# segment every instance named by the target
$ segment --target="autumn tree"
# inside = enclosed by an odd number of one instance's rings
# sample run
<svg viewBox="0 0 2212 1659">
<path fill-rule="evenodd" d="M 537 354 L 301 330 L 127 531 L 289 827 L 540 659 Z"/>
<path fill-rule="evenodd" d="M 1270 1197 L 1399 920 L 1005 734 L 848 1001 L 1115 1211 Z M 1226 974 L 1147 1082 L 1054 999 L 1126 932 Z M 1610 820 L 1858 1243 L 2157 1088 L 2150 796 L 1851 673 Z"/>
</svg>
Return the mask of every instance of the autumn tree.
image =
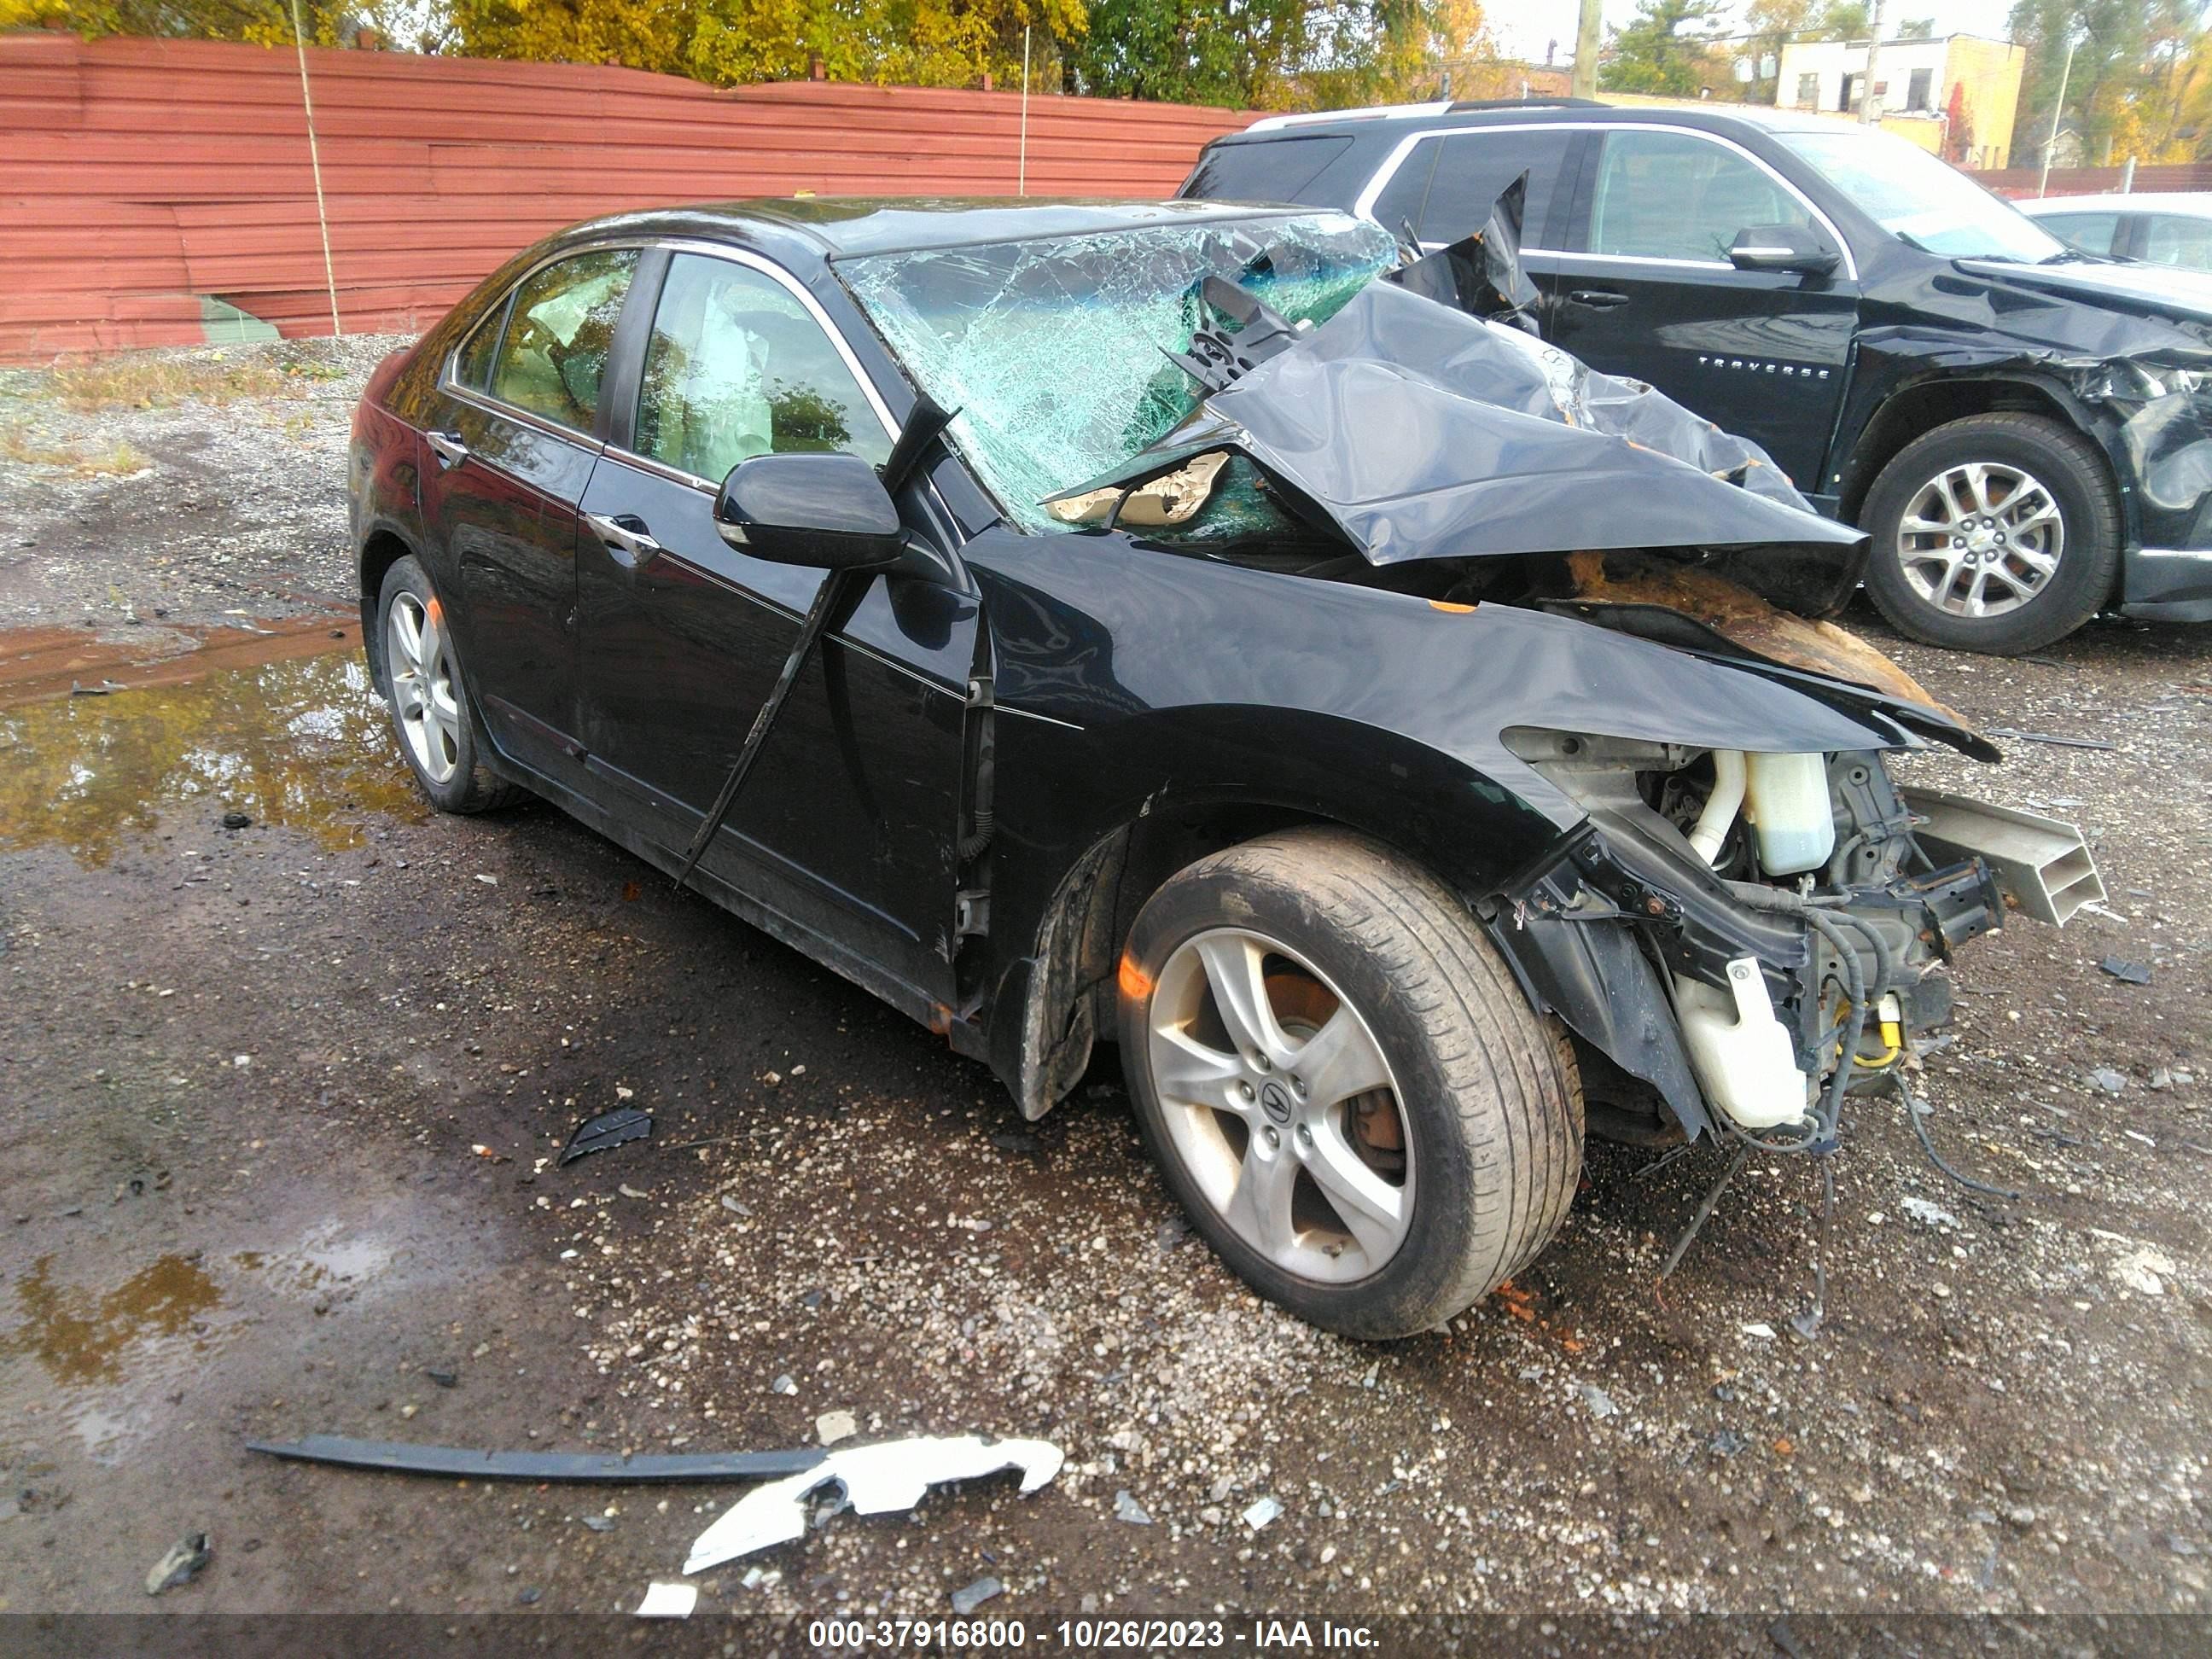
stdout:
<svg viewBox="0 0 2212 1659">
<path fill-rule="evenodd" d="M 1600 84 L 1607 90 L 1657 95 L 1696 96 L 1700 88 L 1729 79 L 1729 70 L 1714 52 L 1720 21 L 1727 9 L 1723 0 L 1641 0 L 1632 21 L 1617 30 L 1600 70 Z"/>
</svg>

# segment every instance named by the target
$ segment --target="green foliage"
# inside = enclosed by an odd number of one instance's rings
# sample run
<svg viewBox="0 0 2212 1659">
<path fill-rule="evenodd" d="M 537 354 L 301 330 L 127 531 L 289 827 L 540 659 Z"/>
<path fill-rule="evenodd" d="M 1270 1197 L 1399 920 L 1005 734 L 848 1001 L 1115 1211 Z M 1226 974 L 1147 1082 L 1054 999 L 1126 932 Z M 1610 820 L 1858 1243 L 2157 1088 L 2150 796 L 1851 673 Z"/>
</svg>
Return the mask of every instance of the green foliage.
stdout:
<svg viewBox="0 0 2212 1659">
<path fill-rule="evenodd" d="M 2207 65 L 2203 0 L 2021 0 L 2009 16 L 2013 39 L 2028 49 L 2013 149 L 2021 163 L 2040 159 L 2063 81 L 2063 127 L 2078 131 L 2084 162 L 2095 165 L 2131 155 L 2148 161 L 2205 155 L 2212 133 L 2207 127 Z M 2071 74 L 2066 72 L 2069 41 L 2074 43 Z"/>
<path fill-rule="evenodd" d="M 245 41 L 266 46 L 290 45 L 295 38 L 290 0 L 0 0 L 0 31 L 37 27 L 68 28 L 88 39 L 119 34 L 161 38 Z M 369 0 L 365 3 L 343 4 L 324 0 L 301 0 L 300 18 L 309 44 L 332 45 L 354 28 L 370 27 L 388 34 L 408 16 L 403 0 Z"/>
<path fill-rule="evenodd" d="M 1723 0 L 1641 0 L 1634 20 L 1616 31 L 1600 70 L 1600 85 L 1607 90 L 1656 95 L 1695 96 L 1701 87 L 1724 85 L 1732 80 L 1731 72 L 1714 51 L 1720 22 L 1727 9 Z"/>
</svg>

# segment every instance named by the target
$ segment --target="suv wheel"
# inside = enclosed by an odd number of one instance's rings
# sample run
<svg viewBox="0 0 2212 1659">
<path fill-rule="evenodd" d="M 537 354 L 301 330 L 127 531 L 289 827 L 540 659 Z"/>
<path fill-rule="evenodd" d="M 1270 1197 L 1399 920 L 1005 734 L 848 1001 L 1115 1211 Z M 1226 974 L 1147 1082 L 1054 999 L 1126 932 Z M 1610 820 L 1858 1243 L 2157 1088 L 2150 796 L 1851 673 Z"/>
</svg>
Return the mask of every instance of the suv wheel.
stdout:
<svg viewBox="0 0 2212 1659">
<path fill-rule="evenodd" d="M 2100 610 L 2112 592 L 2120 554 L 2121 520 L 2118 497 L 2102 457 L 2087 438 L 2051 419 L 2031 415 L 2002 414 L 1969 417 L 1942 425 L 1909 444 L 1883 469 L 1868 495 L 1860 520 L 1871 541 L 1866 584 L 1881 611 L 1901 631 L 1924 642 L 1996 654 L 2016 654 L 2049 644 L 2071 632 Z"/>
<path fill-rule="evenodd" d="M 442 811 L 467 814 L 494 810 L 520 798 L 524 792 L 501 780 L 485 766 L 456 647 L 444 619 L 441 604 L 420 562 L 411 556 L 397 560 L 384 578 L 378 608 L 381 684 L 403 755 L 432 805 Z"/>
<path fill-rule="evenodd" d="M 1120 1036 L 1125 1072 L 1140 1125 L 1170 1189 L 1219 1255 L 1261 1293 L 1312 1323 L 1360 1339 L 1394 1338 L 1441 1325 L 1534 1257 L 1563 1221 L 1580 1174 L 1583 1116 L 1571 1055 L 1534 1011 L 1456 895 L 1376 844 L 1340 831 L 1300 830 L 1266 837 L 1201 860 L 1166 882 L 1138 915 L 1120 973 Z"/>
</svg>

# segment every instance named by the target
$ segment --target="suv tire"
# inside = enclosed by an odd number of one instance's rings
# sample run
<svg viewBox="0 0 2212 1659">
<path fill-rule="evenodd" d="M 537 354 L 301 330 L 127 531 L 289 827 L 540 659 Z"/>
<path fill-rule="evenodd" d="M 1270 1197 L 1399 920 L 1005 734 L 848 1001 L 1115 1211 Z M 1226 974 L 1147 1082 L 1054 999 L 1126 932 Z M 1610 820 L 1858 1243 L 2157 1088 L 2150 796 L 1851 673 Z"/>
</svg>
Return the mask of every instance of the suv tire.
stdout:
<svg viewBox="0 0 2212 1659">
<path fill-rule="evenodd" d="M 1534 1010 L 1462 900 L 1439 881 L 1376 843 L 1340 830 L 1298 830 L 1269 836 L 1201 859 L 1164 883 L 1138 914 L 1120 970 L 1120 1034 L 1124 1070 L 1140 1127 L 1171 1192 L 1224 1261 L 1261 1294 L 1310 1322 L 1358 1339 L 1384 1340 L 1438 1327 L 1533 1260 L 1561 1224 L 1579 1179 L 1584 1123 L 1572 1052 Z"/>
<path fill-rule="evenodd" d="M 1907 445 L 1878 475 L 1859 516 L 1871 542 L 1865 583 L 1879 609 L 1903 634 L 1928 643 L 2002 656 L 2035 650 L 2071 633 L 2107 603 L 2119 565 L 2122 520 L 2118 495 L 2102 455 L 2086 437 L 2051 418 L 2027 414 L 1991 414 L 1963 418 L 1938 427 Z"/>
</svg>

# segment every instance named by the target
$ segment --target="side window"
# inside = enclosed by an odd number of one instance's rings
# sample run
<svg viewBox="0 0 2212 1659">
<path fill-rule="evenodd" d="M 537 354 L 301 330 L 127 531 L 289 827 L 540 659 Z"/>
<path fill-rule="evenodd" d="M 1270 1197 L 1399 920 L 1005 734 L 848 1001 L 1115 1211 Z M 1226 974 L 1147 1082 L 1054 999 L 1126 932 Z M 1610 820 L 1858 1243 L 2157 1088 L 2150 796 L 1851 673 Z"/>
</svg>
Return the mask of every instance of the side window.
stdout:
<svg viewBox="0 0 2212 1659">
<path fill-rule="evenodd" d="M 1743 229 L 1785 225 L 1810 228 L 1812 218 L 1800 199 L 1751 161 L 1721 144 L 1686 133 L 1616 130 L 1605 134 L 1593 201 L 1588 252 L 1627 257 L 1724 263 L 1729 248 Z"/>
<path fill-rule="evenodd" d="M 2166 214 L 2148 215 L 2142 228 L 2142 258 L 2147 261 L 2199 270 L 2212 269 L 2212 221 Z"/>
<path fill-rule="evenodd" d="M 455 370 L 458 383 L 472 390 L 484 391 L 488 384 L 491 363 L 501 337 L 512 290 L 507 291 L 491 306 L 462 346 Z"/>
<path fill-rule="evenodd" d="M 1451 242 L 1482 228 L 1498 196 L 1525 170 L 1529 173 L 1523 222 L 1523 245 L 1541 247 L 1551 204 L 1573 134 L 1565 131 L 1504 130 L 1460 133 L 1425 142 L 1438 151 L 1419 226 L 1424 241 Z"/>
<path fill-rule="evenodd" d="M 2037 216 L 2037 222 L 2069 244 L 2086 252 L 2108 255 L 2112 250 L 2120 222 L 2118 213 L 2086 213 Z"/>
<path fill-rule="evenodd" d="M 601 380 L 638 254 L 633 248 L 583 253 L 546 267 L 522 283 L 515 294 L 488 386 L 492 397 L 565 427 L 588 433 L 595 422 Z"/>
<path fill-rule="evenodd" d="M 1303 135 L 1218 145 L 1206 151 L 1181 194 L 1190 198 L 1262 202 L 1296 202 L 1301 191 L 1351 145 L 1350 137 L 1326 135 Z"/>
<path fill-rule="evenodd" d="M 678 252 L 671 261 L 647 349 L 635 423 L 636 453 L 701 478 L 719 481 L 740 461 L 768 453 L 851 452 L 878 465 L 889 457 L 890 440 L 852 373 L 820 325 L 787 289 L 756 270 L 726 259 Z"/>
<path fill-rule="evenodd" d="M 1413 227 L 1416 236 L 1431 182 L 1438 146 L 1437 141 L 1429 140 L 1414 144 L 1370 206 L 1373 220 L 1394 235 L 1402 237 Z"/>
</svg>

